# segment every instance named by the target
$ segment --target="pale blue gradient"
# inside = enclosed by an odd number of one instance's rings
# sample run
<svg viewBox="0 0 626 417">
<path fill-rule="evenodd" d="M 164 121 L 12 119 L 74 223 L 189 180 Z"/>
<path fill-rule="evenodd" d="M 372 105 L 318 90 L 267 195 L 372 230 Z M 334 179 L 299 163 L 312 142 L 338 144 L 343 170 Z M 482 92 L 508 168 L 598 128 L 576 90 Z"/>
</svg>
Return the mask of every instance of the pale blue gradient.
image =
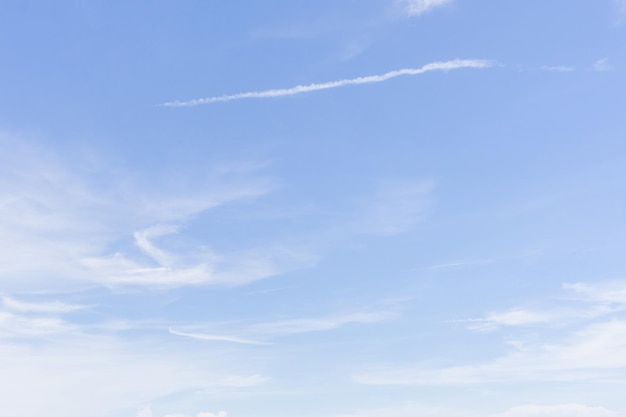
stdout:
<svg viewBox="0 0 626 417">
<path fill-rule="evenodd" d="M 0 415 L 8 417 L 454 417 L 626 417 L 626 140 L 626 15 L 623 1 L 348 0 L 300 1 L 40 1 L 10 0 L 0 3 Z"/>
</svg>

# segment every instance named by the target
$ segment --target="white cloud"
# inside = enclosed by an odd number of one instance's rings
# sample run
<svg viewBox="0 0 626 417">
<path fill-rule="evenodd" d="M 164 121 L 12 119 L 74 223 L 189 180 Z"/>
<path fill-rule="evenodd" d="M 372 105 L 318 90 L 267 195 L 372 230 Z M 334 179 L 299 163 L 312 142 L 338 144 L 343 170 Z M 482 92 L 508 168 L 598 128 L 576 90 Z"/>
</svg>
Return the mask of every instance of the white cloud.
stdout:
<svg viewBox="0 0 626 417">
<path fill-rule="evenodd" d="M 618 18 L 620 23 L 624 21 L 625 18 L 626 20 L 626 0 L 614 0 L 614 2 L 617 12 Z"/>
<path fill-rule="evenodd" d="M 12 156 L 0 155 L 0 262 L 0 291 L 27 291 L 33 288 L 41 291 L 101 285 L 110 286 L 131 285 L 169 287 L 204 284 L 241 285 L 311 263 L 311 258 L 295 249 L 270 245 L 229 253 L 219 253 L 200 245 L 188 246 L 183 233 L 175 235 L 178 228 L 203 211 L 234 202 L 247 201 L 266 194 L 272 189 L 272 181 L 252 169 L 230 169 L 223 167 L 207 173 L 204 179 L 192 178 L 179 186 L 162 181 L 157 191 L 149 181 L 141 183 L 128 172 L 123 181 L 103 180 L 98 173 L 81 169 L 78 163 L 63 160 L 46 149 L 30 144 L 26 141 L 0 135 L 0 143 L 13 150 Z M 5 299 L 4 303 L 16 309 L 62 310 L 75 308 L 57 303 L 36 306 Z M 122 246 L 116 252 L 116 245 L 134 236 L 136 246 L 144 256 Z M 168 249 L 161 244 L 168 241 L 177 243 Z"/>
<path fill-rule="evenodd" d="M 563 284 L 563 288 L 571 293 L 568 297 L 551 298 L 550 302 L 558 304 L 548 309 L 535 311 L 519 308 L 490 313 L 481 318 L 456 321 L 467 324 L 471 330 L 489 331 L 505 326 L 511 327 L 532 326 L 540 324 L 552 324 L 542 339 L 537 339 L 536 334 L 527 340 L 523 338 L 509 342 L 510 348 L 507 354 L 483 362 L 435 368 L 421 364 L 384 367 L 359 374 L 355 378 L 358 382 L 376 385 L 454 385 L 530 381 L 586 381 L 610 378 L 617 380 L 624 380 L 622 372 L 626 367 L 626 320 L 622 313 L 626 305 L 626 280 L 612 282 Z M 555 326 L 559 326 L 559 332 L 554 332 Z M 534 332 L 542 330 L 535 328 Z"/>
<path fill-rule="evenodd" d="M 418 16 L 430 11 L 436 8 L 444 6 L 449 4 L 453 1 L 449 0 L 401 0 L 400 3 L 402 7 L 409 16 Z"/>
<path fill-rule="evenodd" d="M 501 326 L 525 326 L 543 323 L 548 323 L 554 320 L 556 316 L 551 314 L 520 309 L 508 310 L 510 311 L 489 313 L 485 318 L 461 320 L 459 321 L 468 323 L 468 328 L 473 330 L 486 331 L 494 330 Z"/>
<path fill-rule="evenodd" d="M 268 343 L 237 337 L 198 333 L 180 331 L 170 328 L 169 331 L 171 334 L 195 339 L 208 341 L 227 342 L 242 344 L 255 345 L 264 345 Z"/>
<path fill-rule="evenodd" d="M 208 412 L 204 412 L 198 413 L 195 417 L 227 417 L 227 413 L 223 411 L 221 411 L 216 414 Z M 163 417 L 192 417 L 194 416 L 190 416 L 182 414 L 168 414 Z M 154 417 L 152 416 L 147 416 L 150 417 Z"/>
<path fill-rule="evenodd" d="M 0 298 L 4 307 L 9 310 L 24 313 L 55 313 L 57 314 L 73 312 L 87 308 L 87 306 L 66 304 L 58 301 L 52 302 L 41 302 L 37 303 L 20 301 L 10 297 L 4 296 Z"/>
<path fill-rule="evenodd" d="M 269 381 L 269 378 L 259 374 L 253 374 L 255 375 L 241 376 L 238 375 L 229 377 L 220 382 L 220 385 L 226 387 L 234 387 L 241 388 L 252 387 L 256 386 L 261 385 Z"/>
<path fill-rule="evenodd" d="M 391 312 L 368 312 L 366 313 L 356 313 L 318 318 L 310 318 L 283 320 L 259 324 L 252 327 L 250 332 L 266 335 L 273 335 L 290 334 L 323 331 L 335 329 L 348 324 L 363 324 L 383 322 L 394 316 Z"/>
<path fill-rule="evenodd" d="M 562 405 L 528 405 L 515 407 L 503 413 L 494 414 L 488 417 L 623 417 L 624 414 L 601 407 L 593 407 L 577 404 L 564 404 Z"/>
<path fill-rule="evenodd" d="M 0 339 L 5 338 L 38 338 L 56 335 L 66 334 L 77 331 L 77 327 L 57 317 L 34 317 L 14 314 L 0 311 Z"/>
<path fill-rule="evenodd" d="M 499 312 L 492 312 L 483 317 L 458 320 L 452 322 L 467 323 L 468 329 L 482 331 L 491 331 L 503 326 L 516 327 L 553 323 L 568 324 L 595 319 L 622 311 L 626 308 L 626 280 L 615 280 L 610 282 L 592 283 L 563 283 L 562 288 L 568 292 L 568 296 L 557 299 L 556 303 L 566 303 L 577 302 L 577 305 L 564 308 L 554 307 L 548 310 L 533 310 L 517 308 Z"/>
<path fill-rule="evenodd" d="M 611 282 L 597 283 L 593 284 L 578 282 L 580 283 L 567 283 L 563 284 L 563 288 L 572 292 L 583 301 L 606 304 L 621 305 L 626 306 L 626 281 L 622 280 L 616 280 Z"/>
<path fill-rule="evenodd" d="M 503 356 L 484 363 L 437 368 L 419 366 L 404 366 L 400 368 L 391 367 L 361 374 L 354 377 L 357 382 L 374 385 L 458 385 L 503 382 L 542 381 L 592 381 L 598 379 L 610 378 L 624 379 L 618 374 L 626 365 L 626 357 L 623 353 L 626 348 L 626 321 L 613 320 L 607 322 L 592 324 L 559 341 L 550 343 L 546 342 L 536 344 L 519 342 L 512 345 L 514 350 Z"/>
<path fill-rule="evenodd" d="M 386 235 L 395 235 L 407 232 L 424 219 L 433 202 L 434 183 L 427 181 L 411 181 L 397 182 L 388 181 L 381 184 L 377 193 L 373 196 L 372 201 L 363 204 L 363 213 L 355 227 L 359 232 Z"/>
<path fill-rule="evenodd" d="M 575 67 L 567 66 L 542 66 L 541 69 L 545 71 L 556 72 L 572 72 L 576 70 L 576 68 Z"/>
<path fill-rule="evenodd" d="M 200 326 L 185 326 L 185 329 L 193 330 L 181 330 L 170 328 L 169 332 L 175 335 L 208 341 L 223 342 L 252 345 L 263 345 L 272 344 L 265 341 L 284 335 L 325 331 L 336 329 L 349 324 L 368 324 L 384 322 L 396 316 L 393 312 L 386 311 L 362 312 L 312 318 L 303 318 L 283 320 L 260 323 L 241 328 L 237 332 L 248 336 L 246 337 L 226 335 L 215 332 L 202 332 L 197 330 Z"/>
<path fill-rule="evenodd" d="M 285 271 L 310 265 L 314 258 L 307 253 L 278 246 L 268 246 L 262 249 L 225 253 L 217 253 L 204 248 L 197 249 L 195 253 L 186 252 L 172 253 L 159 248 L 151 239 L 143 235 L 138 246 L 154 260 L 158 259 L 159 265 L 155 266 L 150 262 L 132 258 L 123 253 L 116 253 L 111 256 L 105 256 L 82 259 L 81 264 L 88 272 L 93 282 L 111 287 L 122 286 L 150 286 L 162 288 L 174 288 L 189 285 L 207 285 L 236 286 L 243 285 L 279 274 Z"/>
<path fill-rule="evenodd" d="M 210 285 L 233 286 L 243 285 L 288 271 L 313 265 L 317 259 L 309 250 L 286 245 L 270 244 L 226 253 L 206 246 L 207 242 L 190 244 L 186 237 L 184 226 L 198 214 L 219 206 L 254 199 L 272 191 L 272 181 L 257 172 L 259 166 L 232 169 L 218 168 L 204 180 L 193 179 L 197 186 L 160 186 L 158 192 L 146 191 L 155 187 L 149 182 L 142 184 L 127 173 L 124 181 L 107 183 L 92 172 L 87 172 L 42 148 L 0 137 L 16 149 L 13 159 L 0 158 L 0 253 L 0 290 L 23 291 L 35 288 L 39 291 L 92 287 L 149 286 L 161 288 L 172 288 L 190 285 Z M 422 181 L 384 183 L 374 196 L 360 207 L 344 228 L 320 244 L 326 246 L 332 241 L 362 234 L 392 235 L 406 232 L 423 219 L 431 201 L 432 184 Z M 453 61 L 426 65 L 417 72 L 489 65 L 482 61 Z M 122 245 L 134 237 L 135 248 Z M 59 304 L 45 308 L 68 308 Z"/>
<path fill-rule="evenodd" d="M 331 89 L 352 85 L 358 85 L 383 82 L 396 77 L 407 75 L 417 75 L 432 71 L 447 71 L 466 68 L 487 68 L 494 65 L 491 61 L 471 59 L 457 59 L 449 61 L 429 63 L 420 68 L 415 68 L 403 69 L 389 72 L 379 75 L 375 75 L 307 85 L 301 85 L 290 88 L 240 93 L 229 95 L 216 96 L 185 101 L 175 101 L 163 103 L 162 106 L 175 107 L 186 107 L 245 99 L 254 98 L 268 98 L 289 96 L 322 90 Z"/>
<path fill-rule="evenodd" d="M 429 407 L 411 403 L 408 403 L 400 406 L 380 408 L 359 411 L 348 413 L 333 415 L 330 417 L 419 417 L 475 417 L 466 412 L 460 412 L 460 411 L 445 407 Z"/>
<path fill-rule="evenodd" d="M 227 417 L 228 414 L 224 411 L 221 411 L 217 413 L 205 412 L 200 412 L 195 415 L 195 417 Z M 137 417 L 156 417 L 152 411 L 151 406 L 145 406 L 138 411 Z M 182 414 L 168 414 L 163 417 L 194 417 L 188 415 Z"/>
<path fill-rule="evenodd" d="M 594 71 L 599 72 L 605 72 L 610 71 L 614 69 L 612 65 L 609 62 L 608 58 L 604 58 L 598 60 L 594 63 L 592 67 Z"/>
<path fill-rule="evenodd" d="M 173 263 L 172 256 L 154 245 L 153 239 L 163 236 L 169 235 L 177 232 L 178 228 L 174 226 L 156 225 L 157 226 L 152 226 L 144 230 L 133 233 L 136 245 L 140 248 L 140 250 L 157 262 L 161 266 L 171 266 Z"/>
<path fill-rule="evenodd" d="M 153 417 L 151 406 L 148 405 L 141 408 L 138 412 L 137 417 Z"/>
<path fill-rule="evenodd" d="M 221 383 L 233 375 L 229 368 L 241 368 L 243 364 L 220 351 L 207 348 L 202 351 L 178 351 L 154 340 L 135 339 L 125 343 L 116 338 L 99 336 L 80 336 L 61 341 L 50 341 L 31 346 L 0 342 L 0 391 L 2 395 L 2 414 L 17 417 L 29 417 L 41 415 L 52 417 L 73 417 L 93 415 L 95 409 L 98 415 L 121 415 L 119 410 L 131 410 L 139 403 L 148 403 L 154 399 L 173 394 L 192 390 L 215 390 L 237 392 L 237 386 L 226 387 Z M 143 409 L 143 417 L 149 417 L 150 409 Z"/>
<path fill-rule="evenodd" d="M 461 260 L 456 262 L 452 262 L 439 264 L 435 264 L 427 267 L 429 269 L 454 269 L 464 267 L 484 266 L 492 264 L 496 261 L 493 259 L 471 259 L 469 260 Z"/>
<path fill-rule="evenodd" d="M 118 410 L 134 408 L 138 402 L 144 402 L 179 392 L 203 391 L 234 395 L 245 387 L 247 392 L 270 379 L 252 370 L 246 374 L 245 358 L 232 356 L 231 352 L 218 346 L 205 347 L 201 350 L 186 349 L 180 350 L 180 343 L 166 343 L 145 333 L 126 342 L 115 333 L 108 335 L 89 331 L 92 325 L 74 326 L 57 318 L 22 316 L 0 312 L 0 389 L 2 393 L 2 413 L 17 417 L 29 417 L 35 415 L 59 417 L 92 415 L 95 408 L 102 415 L 118 415 Z M 139 416 L 151 416 L 150 407 L 140 410 Z M 29 338 L 37 338 L 36 343 L 31 343 Z"/>
<path fill-rule="evenodd" d="M 336 415 L 331 417 L 443 417 L 626 417 L 624 413 L 607 409 L 603 407 L 588 406 L 580 404 L 570 404 L 544 405 L 532 404 L 513 407 L 503 412 L 492 414 L 483 414 L 479 415 L 468 411 L 462 411 L 446 407 L 429 407 L 412 403 L 410 403 L 400 406 L 358 411 L 358 412 Z"/>
</svg>

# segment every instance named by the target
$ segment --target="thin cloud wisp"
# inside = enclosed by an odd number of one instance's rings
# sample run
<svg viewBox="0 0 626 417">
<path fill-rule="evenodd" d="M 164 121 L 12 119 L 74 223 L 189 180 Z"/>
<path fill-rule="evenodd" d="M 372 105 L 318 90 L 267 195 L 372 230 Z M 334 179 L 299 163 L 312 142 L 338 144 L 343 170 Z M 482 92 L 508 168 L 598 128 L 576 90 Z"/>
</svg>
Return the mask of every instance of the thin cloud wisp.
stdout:
<svg viewBox="0 0 626 417">
<path fill-rule="evenodd" d="M 393 78 L 405 75 L 418 75 L 432 71 L 447 71 L 466 68 L 474 68 L 479 69 L 491 67 L 495 64 L 491 61 L 486 60 L 464 59 L 455 59 L 457 60 L 428 63 L 420 68 L 409 68 L 392 71 L 379 75 L 366 76 L 322 83 L 318 83 L 306 85 L 300 85 L 295 87 L 282 89 L 275 89 L 260 91 L 239 93 L 230 95 L 225 95 L 202 98 L 185 101 L 174 101 L 163 103 L 162 106 L 171 107 L 187 107 L 252 98 L 269 98 L 289 96 L 322 90 L 337 88 L 350 85 L 358 85 L 383 82 Z"/>
</svg>

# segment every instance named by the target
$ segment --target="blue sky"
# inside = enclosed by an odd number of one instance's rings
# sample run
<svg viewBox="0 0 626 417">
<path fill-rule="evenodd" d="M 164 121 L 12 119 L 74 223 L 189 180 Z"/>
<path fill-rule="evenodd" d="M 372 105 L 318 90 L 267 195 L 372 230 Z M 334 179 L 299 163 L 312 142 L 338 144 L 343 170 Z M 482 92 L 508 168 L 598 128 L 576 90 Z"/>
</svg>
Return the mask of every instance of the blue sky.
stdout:
<svg viewBox="0 0 626 417">
<path fill-rule="evenodd" d="M 626 3 L 622 0 L 565 1 L 407 0 L 111 2 L 83 0 L 47 2 L 10 0 L 0 3 L 0 335 L 0 414 L 4 417 L 626 417 L 626 216 Z"/>
</svg>

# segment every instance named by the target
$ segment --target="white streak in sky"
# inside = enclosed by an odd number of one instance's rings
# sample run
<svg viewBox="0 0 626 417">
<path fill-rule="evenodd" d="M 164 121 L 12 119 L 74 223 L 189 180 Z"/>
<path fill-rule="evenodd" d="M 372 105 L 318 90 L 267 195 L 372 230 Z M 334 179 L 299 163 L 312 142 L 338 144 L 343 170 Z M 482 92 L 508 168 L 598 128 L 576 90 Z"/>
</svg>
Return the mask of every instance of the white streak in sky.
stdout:
<svg viewBox="0 0 626 417">
<path fill-rule="evenodd" d="M 423 14 L 435 8 L 447 5 L 452 1 L 450 0 L 404 0 L 403 2 L 406 8 L 406 11 L 409 16 L 418 16 Z"/>
<path fill-rule="evenodd" d="M 177 331 L 169 327 L 169 333 L 179 336 L 192 338 L 200 340 L 212 341 L 221 342 L 227 342 L 243 344 L 254 345 L 264 345 L 269 344 L 263 342 L 228 336 L 215 335 L 196 333 L 189 333 Z"/>
<path fill-rule="evenodd" d="M 68 313 L 87 308 L 87 306 L 79 305 L 72 305 L 59 302 L 37 303 L 23 302 L 3 295 L 0 299 L 2 301 L 2 305 L 7 309 L 23 313 L 46 313 L 59 314 Z"/>
<path fill-rule="evenodd" d="M 307 85 L 299 85 L 295 87 L 283 89 L 275 89 L 253 92 L 249 92 L 195 99 L 187 101 L 175 101 L 163 103 L 162 106 L 173 107 L 189 107 L 207 104 L 252 98 L 267 98 L 288 96 L 306 93 L 314 91 L 337 88 L 349 85 L 358 85 L 382 82 L 399 76 L 408 75 L 418 75 L 432 71 L 447 71 L 466 68 L 486 68 L 494 66 L 494 62 L 486 60 L 464 59 L 457 59 L 455 60 L 429 63 L 419 68 L 410 68 L 392 71 L 379 75 L 375 75 Z"/>
<path fill-rule="evenodd" d="M 609 71 L 613 69 L 613 66 L 609 64 L 608 58 L 604 58 L 595 62 L 592 67 L 594 71 L 599 72 L 604 72 Z"/>
<path fill-rule="evenodd" d="M 542 66 L 541 69 L 545 71 L 558 72 L 572 72 L 576 70 L 576 68 L 569 66 Z"/>
</svg>

